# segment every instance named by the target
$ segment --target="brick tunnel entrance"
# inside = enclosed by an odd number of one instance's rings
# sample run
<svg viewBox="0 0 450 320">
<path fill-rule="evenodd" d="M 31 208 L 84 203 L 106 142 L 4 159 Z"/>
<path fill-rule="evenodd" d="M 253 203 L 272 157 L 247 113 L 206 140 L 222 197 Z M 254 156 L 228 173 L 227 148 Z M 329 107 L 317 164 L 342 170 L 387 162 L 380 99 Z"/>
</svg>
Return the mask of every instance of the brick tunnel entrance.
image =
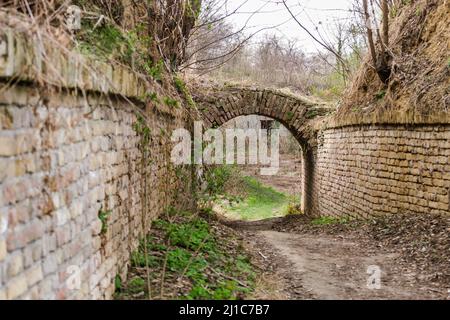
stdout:
<svg viewBox="0 0 450 320">
<path fill-rule="evenodd" d="M 232 144 L 232 154 L 233 163 L 225 162 L 229 165 L 236 164 L 240 175 L 244 178 L 261 184 L 259 193 L 264 194 L 268 191 L 268 197 L 281 195 L 280 203 L 274 203 L 273 217 L 284 215 L 295 210 L 299 213 L 311 213 L 309 204 L 313 199 L 313 195 L 308 191 L 313 189 L 313 179 L 309 177 L 314 163 L 309 156 L 308 147 L 303 147 L 293 133 L 281 123 L 273 118 L 257 115 L 250 115 L 236 117 L 217 128 L 223 133 L 226 152 L 230 152 L 229 142 Z M 252 156 L 252 132 L 256 132 L 258 148 L 256 158 Z M 267 208 L 262 208 L 261 216 L 256 215 L 252 218 L 269 218 L 272 216 L 265 212 Z M 264 163 L 261 158 L 261 152 L 270 155 L 271 163 Z M 262 171 L 271 167 L 276 167 L 275 171 Z M 260 139 L 261 134 L 267 135 L 267 139 Z M 243 186 L 233 186 L 238 190 Z M 262 198 L 258 200 L 263 202 L 267 199 Z M 273 189 L 273 194 L 266 189 Z M 230 158 L 228 153 L 225 158 Z M 244 162 L 238 160 L 244 158 Z M 240 132 L 244 136 L 239 136 Z M 284 209 L 280 212 L 282 206 Z"/>
<path fill-rule="evenodd" d="M 280 126 L 285 128 L 296 142 L 301 150 L 301 180 L 300 184 L 301 206 L 302 212 L 309 215 L 317 215 L 314 194 L 314 187 L 315 158 L 317 143 L 316 132 L 314 128 L 315 121 L 329 114 L 333 109 L 326 105 L 310 101 L 305 98 L 291 95 L 268 89 L 259 89 L 244 87 L 227 87 L 197 89 L 193 96 L 204 122 L 204 128 L 219 128 L 236 119 L 243 116 L 257 116 L 262 117 L 256 126 L 272 135 L 274 128 Z M 248 120 L 245 128 L 249 128 Z"/>
</svg>

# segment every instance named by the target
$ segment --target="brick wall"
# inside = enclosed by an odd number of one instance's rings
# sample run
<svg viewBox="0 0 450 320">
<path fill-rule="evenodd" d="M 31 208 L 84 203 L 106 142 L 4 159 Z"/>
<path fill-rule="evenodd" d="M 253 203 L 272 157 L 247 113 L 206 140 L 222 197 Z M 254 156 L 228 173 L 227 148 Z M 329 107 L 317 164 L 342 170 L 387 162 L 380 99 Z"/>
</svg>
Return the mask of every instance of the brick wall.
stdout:
<svg viewBox="0 0 450 320">
<path fill-rule="evenodd" d="M 176 111 L 162 110 L 155 107 L 145 111 L 151 132 L 150 151 L 143 167 L 140 138 L 133 129 L 136 119 L 136 113 L 129 103 L 119 98 L 91 97 L 88 104 L 84 98 L 63 93 L 43 94 L 37 90 L 20 86 L 8 90 L 0 95 L 0 299 L 32 298 L 37 299 L 100 298 L 110 298 L 114 291 L 114 279 L 116 275 L 125 276 L 130 254 L 136 247 L 142 235 L 143 226 L 148 229 L 152 220 L 162 213 L 166 207 L 178 204 L 183 206 L 192 205 L 190 201 L 189 186 L 180 182 L 170 162 L 170 132 L 172 128 L 185 126 L 185 120 Z M 104 227 L 98 215 L 102 213 L 108 213 Z M 174 197 L 185 194 L 185 199 Z"/>
<path fill-rule="evenodd" d="M 401 213 L 450 214 L 450 125 L 389 126 L 355 126 L 325 130 L 319 137 L 315 167 L 312 205 L 314 214 L 333 215 L 347 215 L 365 217 L 372 215 Z"/>
<path fill-rule="evenodd" d="M 191 168 L 174 167 L 170 161 L 171 143 L 171 131 L 176 128 L 191 128 L 195 110 L 182 107 L 182 100 L 174 89 L 143 78 L 127 69 L 96 61 L 71 53 L 53 49 L 52 44 L 41 43 L 39 39 L 7 29 L 1 39 L 6 50 L 0 58 L 0 299 L 110 299 L 114 291 L 114 279 L 118 275 L 124 279 L 131 254 L 150 227 L 151 221 L 170 207 L 191 208 L 194 204 L 192 195 Z M 144 102 L 143 97 L 150 92 L 157 95 L 162 101 L 165 96 L 178 100 L 180 108 L 170 107 L 160 102 Z M 143 136 L 136 132 L 136 125 L 149 127 L 150 140 L 143 145 Z M 47 45 L 45 59 L 40 48 Z M 137 114 L 144 118 L 138 121 Z"/>
</svg>

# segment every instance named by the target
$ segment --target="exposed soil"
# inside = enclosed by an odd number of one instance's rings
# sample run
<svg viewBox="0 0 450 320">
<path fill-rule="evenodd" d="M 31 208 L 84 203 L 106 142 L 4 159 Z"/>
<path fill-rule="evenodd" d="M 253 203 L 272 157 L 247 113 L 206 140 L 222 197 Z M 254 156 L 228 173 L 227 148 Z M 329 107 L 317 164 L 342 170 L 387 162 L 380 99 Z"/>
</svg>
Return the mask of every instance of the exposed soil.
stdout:
<svg viewBox="0 0 450 320">
<path fill-rule="evenodd" d="M 266 271 L 264 283 L 271 283 L 271 289 L 256 293 L 256 298 L 304 299 L 442 299 L 448 298 L 450 286 L 448 278 L 442 274 L 448 271 L 448 267 L 442 271 L 439 277 L 434 270 L 440 265 L 427 258 L 425 263 L 419 258 L 400 250 L 397 246 L 385 240 L 383 246 L 381 242 L 373 240 L 374 233 L 366 236 L 352 227 L 332 226 L 312 226 L 307 218 L 295 219 L 289 218 L 268 220 L 261 222 L 234 222 L 226 224 L 243 233 L 248 247 L 253 251 L 259 267 Z M 368 273 L 372 265 L 380 269 L 380 289 L 368 288 L 368 279 L 374 273 Z M 440 253 L 442 259 L 448 258 L 449 254 L 444 251 Z M 290 232 L 277 231 L 290 229 Z M 304 228 L 295 228 L 302 224 Z"/>
</svg>

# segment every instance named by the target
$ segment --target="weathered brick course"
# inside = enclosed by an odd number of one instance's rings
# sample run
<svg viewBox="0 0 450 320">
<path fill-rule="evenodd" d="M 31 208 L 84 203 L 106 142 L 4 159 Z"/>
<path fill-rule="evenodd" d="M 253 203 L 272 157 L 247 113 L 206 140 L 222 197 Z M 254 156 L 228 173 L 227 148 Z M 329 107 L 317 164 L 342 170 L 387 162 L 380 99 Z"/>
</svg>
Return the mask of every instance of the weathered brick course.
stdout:
<svg viewBox="0 0 450 320">
<path fill-rule="evenodd" d="M 83 96 L 69 97 L 63 92 L 48 96 L 37 104 L 22 104 L 28 91 L 19 86 L 7 90 L 8 100 L 0 95 L 0 110 L 2 126 L 0 135 L 0 270 L 4 270 L 0 276 L 0 299 L 67 299 L 71 298 L 86 299 L 110 298 L 114 291 L 114 279 L 117 274 L 125 275 L 130 253 L 134 250 L 143 234 L 142 221 L 146 220 L 146 226 L 169 206 L 175 204 L 172 200 L 177 190 L 181 205 L 193 205 L 190 192 L 181 191 L 189 188 L 188 181 L 182 182 L 176 177 L 174 169 L 169 163 L 171 147 L 170 136 L 171 129 L 189 127 L 182 113 L 176 110 L 158 110 L 153 106 L 146 112 L 152 135 L 147 162 L 147 194 L 143 193 L 142 153 L 139 146 L 140 138 L 133 129 L 133 125 L 137 120 L 133 105 L 123 99 L 114 97 L 90 99 L 91 107 L 86 108 Z M 80 269 L 81 288 L 72 289 L 67 285 L 71 275 L 66 273 L 74 266 Z M 102 210 L 109 213 L 105 228 L 98 216 Z M 146 209 L 142 210 L 144 195 L 147 203 Z M 11 97 L 17 97 L 17 103 L 11 103 Z"/>
<path fill-rule="evenodd" d="M 449 197 L 450 185 L 449 177 L 450 171 L 449 153 L 450 147 L 450 125 L 426 125 L 409 127 L 392 125 L 384 126 L 356 126 L 324 130 L 321 134 L 322 144 L 317 150 L 314 184 L 313 213 L 325 215 L 347 215 L 366 217 L 374 215 L 403 213 L 450 214 L 450 201 Z"/>
</svg>

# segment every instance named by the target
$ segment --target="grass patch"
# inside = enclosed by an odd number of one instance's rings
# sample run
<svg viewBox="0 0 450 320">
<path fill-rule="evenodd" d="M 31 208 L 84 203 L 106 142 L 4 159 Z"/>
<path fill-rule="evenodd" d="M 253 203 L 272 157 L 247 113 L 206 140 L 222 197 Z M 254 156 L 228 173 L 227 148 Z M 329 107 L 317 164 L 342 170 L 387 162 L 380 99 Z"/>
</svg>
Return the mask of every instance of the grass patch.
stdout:
<svg viewBox="0 0 450 320">
<path fill-rule="evenodd" d="M 129 63 L 133 52 L 132 44 L 116 26 L 106 25 L 97 28 L 94 30 L 92 26 L 84 26 L 83 31 L 78 37 L 80 41 L 79 46 L 79 50 L 84 54 L 97 56 L 97 58 L 110 59 L 115 59 L 122 62 Z"/>
<path fill-rule="evenodd" d="M 179 102 L 176 100 L 172 98 L 168 97 L 164 97 L 163 100 L 164 104 L 168 106 L 169 107 L 174 108 L 178 108 L 179 106 Z"/>
<path fill-rule="evenodd" d="M 244 177 L 243 182 L 245 186 L 246 194 L 244 200 L 234 205 L 227 207 L 227 210 L 234 215 L 238 216 L 240 219 L 249 221 L 269 218 L 279 216 L 283 216 L 287 214 L 291 199 L 283 193 L 279 192 L 272 188 L 264 185 L 257 180 L 251 177 Z"/>
<path fill-rule="evenodd" d="M 240 242 L 231 230 L 211 226 L 214 223 L 191 213 L 183 212 L 167 215 L 166 219 L 156 220 L 153 224 L 152 232 L 140 244 L 137 250 L 132 254 L 131 265 L 128 282 L 121 283 L 120 288 L 116 293 L 116 299 L 145 299 L 149 297 L 159 299 L 186 299 L 191 300 L 214 299 L 232 300 L 237 299 L 251 292 L 255 286 L 256 274 L 252 265 Z M 149 266 L 150 281 L 152 285 L 151 296 L 148 291 L 146 265 Z M 163 287 L 164 292 L 160 292 Z"/>
<path fill-rule="evenodd" d="M 349 218 L 343 217 L 345 218 L 339 217 L 341 218 L 328 216 L 324 216 L 312 220 L 311 223 L 312 225 L 321 226 L 328 225 L 345 224 L 349 222 L 350 220 Z"/>
</svg>

